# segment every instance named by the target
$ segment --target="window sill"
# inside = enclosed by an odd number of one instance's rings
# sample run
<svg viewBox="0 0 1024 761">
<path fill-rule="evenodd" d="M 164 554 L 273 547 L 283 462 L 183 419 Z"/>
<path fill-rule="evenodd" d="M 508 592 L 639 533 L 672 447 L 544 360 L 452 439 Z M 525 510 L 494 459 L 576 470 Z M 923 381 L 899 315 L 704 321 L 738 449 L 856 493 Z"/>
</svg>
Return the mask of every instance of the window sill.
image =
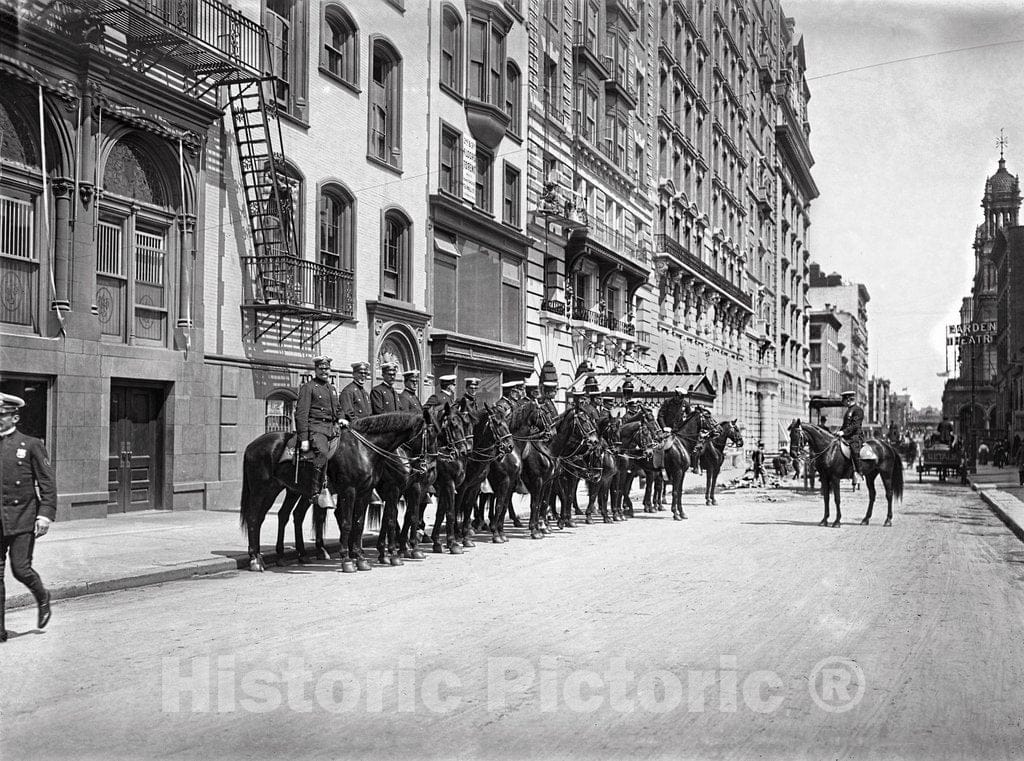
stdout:
<svg viewBox="0 0 1024 761">
<path fill-rule="evenodd" d="M 523 137 L 521 135 L 511 131 L 506 131 L 506 136 L 512 141 L 518 145 L 522 145 L 523 141 Z"/>
<path fill-rule="evenodd" d="M 405 10 L 405 5 L 404 0 L 387 0 L 387 2 L 397 10 L 404 14 Z"/>
<path fill-rule="evenodd" d="M 504 219 L 501 224 L 504 226 L 521 233 L 523 232 L 521 224 L 517 222 L 511 222 Z"/>
<path fill-rule="evenodd" d="M 287 122 L 304 130 L 310 130 L 310 124 L 299 117 L 280 109 L 278 111 L 278 116 Z"/>
<path fill-rule="evenodd" d="M 463 95 L 454 88 L 443 82 L 439 84 L 441 91 L 445 93 L 453 99 L 462 104 L 464 101 Z"/>
<path fill-rule="evenodd" d="M 368 153 L 366 156 L 368 162 L 379 166 L 399 176 L 401 176 L 403 172 L 401 166 L 390 164 L 374 155 Z"/>
<path fill-rule="evenodd" d="M 319 73 L 328 79 L 355 94 L 361 94 L 362 91 L 357 84 L 349 81 L 340 76 L 323 66 L 319 66 Z"/>
<path fill-rule="evenodd" d="M 459 194 L 439 187 L 438 190 L 438 194 L 445 197 L 457 202 L 462 203 L 464 202 L 463 196 L 461 194 L 461 188 Z"/>
</svg>

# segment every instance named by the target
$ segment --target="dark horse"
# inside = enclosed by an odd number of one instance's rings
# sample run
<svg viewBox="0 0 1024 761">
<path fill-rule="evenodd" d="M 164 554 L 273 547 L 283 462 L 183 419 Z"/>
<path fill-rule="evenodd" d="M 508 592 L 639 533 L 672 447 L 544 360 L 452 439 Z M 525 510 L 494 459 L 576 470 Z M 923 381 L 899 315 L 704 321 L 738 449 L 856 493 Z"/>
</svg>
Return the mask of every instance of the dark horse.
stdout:
<svg viewBox="0 0 1024 761">
<path fill-rule="evenodd" d="M 830 493 L 835 502 L 836 518 L 831 525 L 838 528 L 841 524 L 840 485 L 843 478 L 851 478 L 853 470 L 852 460 L 842 454 L 838 437 L 819 427 L 794 420 L 789 429 L 792 450 L 801 450 L 806 442 L 810 452 L 808 465 L 813 464 L 821 479 L 824 505 L 824 516 L 818 525 L 828 525 Z M 861 459 L 861 471 L 868 488 L 869 502 L 867 512 L 860 524 L 867 525 L 870 520 L 876 496 L 875 477 L 881 475 L 887 501 L 887 516 L 884 526 L 892 526 L 892 499 L 903 500 L 903 464 L 898 452 L 887 442 L 877 439 L 868 439 L 866 445 L 875 453 L 875 459 Z"/>
<path fill-rule="evenodd" d="M 641 412 L 625 417 L 619 432 L 619 471 L 618 482 L 614 490 L 613 515 L 626 512 L 632 513 L 632 504 L 629 496 L 635 476 L 642 471 L 645 475 L 646 483 L 644 499 L 644 512 L 656 512 L 651 503 L 652 498 L 660 504 L 662 484 L 652 459 L 653 447 L 660 445 L 657 441 L 660 430 L 647 408 L 642 408 Z"/>
<path fill-rule="evenodd" d="M 705 503 L 710 506 L 718 504 L 715 495 L 717 481 L 725 456 L 724 451 L 727 444 L 731 442 L 739 448 L 743 448 L 743 440 L 740 434 L 735 420 L 718 423 L 719 432 L 710 436 L 702 442 L 699 458 L 700 462 L 706 473 Z"/>
<path fill-rule="evenodd" d="M 395 458 L 394 450 L 421 433 L 430 419 L 428 412 L 422 414 L 394 413 L 372 416 L 354 422 L 340 434 L 337 448 L 328 462 L 328 481 L 339 494 L 340 503 L 335 512 L 342 534 L 341 556 L 345 573 L 355 571 L 354 563 L 358 559 L 359 568 L 368 570 L 369 566 L 362 557 L 361 536 L 366 507 L 372 491 L 388 461 Z M 247 532 L 250 571 L 264 571 L 265 565 L 260 545 L 260 530 L 267 513 L 282 490 L 299 493 L 295 478 L 295 463 L 289 459 L 282 460 L 287 441 L 294 435 L 289 432 L 274 432 L 261 435 L 250 443 L 244 452 L 240 523 Z M 318 520 L 318 545 L 322 544 L 322 526 Z"/>
</svg>

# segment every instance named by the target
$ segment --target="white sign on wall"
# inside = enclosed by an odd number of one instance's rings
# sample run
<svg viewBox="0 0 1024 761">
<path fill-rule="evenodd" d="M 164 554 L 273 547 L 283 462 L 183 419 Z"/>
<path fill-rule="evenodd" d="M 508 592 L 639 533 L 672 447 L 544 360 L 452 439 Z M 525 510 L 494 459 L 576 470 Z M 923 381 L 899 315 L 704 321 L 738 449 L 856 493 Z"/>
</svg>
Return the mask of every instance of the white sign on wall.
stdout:
<svg viewBox="0 0 1024 761">
<path fill-rule="evenodd" d="M 464 135 L 462 149 L 463 175 L 462 182 L 463 198 L 473 203 L 475 197 L 476 171 L 476 157 L 477 145 L 475 140 L 468 135 Z"/>
</svg>

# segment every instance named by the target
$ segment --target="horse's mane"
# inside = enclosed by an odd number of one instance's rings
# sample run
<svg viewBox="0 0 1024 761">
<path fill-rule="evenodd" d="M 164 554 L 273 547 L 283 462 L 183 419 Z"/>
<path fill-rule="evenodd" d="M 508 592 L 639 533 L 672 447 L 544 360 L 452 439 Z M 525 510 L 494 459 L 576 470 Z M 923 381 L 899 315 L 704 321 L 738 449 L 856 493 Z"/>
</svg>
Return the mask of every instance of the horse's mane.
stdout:
<svg viewBox="0 0 1024 761">
<path fill-rule="evenodd" d="M 414 427 L 422 418 L 420 413 L 393 412 L 368 416 L 351 422 L 351 428 L 359 433 L 370 434 L 381 434 L 397 432 Z"/>
</svg>

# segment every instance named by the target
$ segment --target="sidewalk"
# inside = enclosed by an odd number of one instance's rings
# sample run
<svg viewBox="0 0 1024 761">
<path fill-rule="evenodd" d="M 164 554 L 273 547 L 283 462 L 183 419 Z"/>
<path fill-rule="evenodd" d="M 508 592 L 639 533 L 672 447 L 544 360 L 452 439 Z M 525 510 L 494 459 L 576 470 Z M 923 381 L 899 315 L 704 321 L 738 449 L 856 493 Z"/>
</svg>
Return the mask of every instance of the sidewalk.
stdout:
<svg viewBox="0 0 1024 761">
<path fill-rule="evenodd" d="M 46 537 L 36 542 L 33 564 L 55 600 L 136 587 L 248 568 L 247 537 L 240 527 L 238 511 L 171 511 L 161 510 L 112 515 L 104 519 L 77 520 L 55 523 Z M 276 562 L 275 544 L 278 525 L 276 504 L 264 522 L 261 539 L 265 562 L 270 566 Z M 31 594 L 7 573 L 7 610 L 36 605 Z M 705 476 L 687 473 L 684 489 L 687 494 L 702 494 Z M 339 551 L 337 525 L 329 518 L 326 534 L 328 548 L 334 555 Z M 289 525 L 285 538 L 285 561 L 293 562 L 295 558 L 293 529 Z M 743 473 L 743 468 L 722 470 L 719 482 L 725 483 Z M 303 525 L 308 548 L 312 549 L 312 516 L 310 512 Z M 375 546 L 376 534 L 368 530 L 364 536 L 364 547 Z M 643 494 L 634 480 L 634 506 L 641 504 Z M 433 509 L 428 506 L 427 524 L 433 526 Z M 580 497 L 585 507 L 585 490 L 581 488 Z"/>
<path fill-rule="evenodd" d="M 970 485 L 1017 537 L 1024 541 L 1024 487 L 1021 487 L 1017 470 L 1012 466 L 997 468 L 991 465 L 978 465 L 976 474 L 969 476 Z"/>
</svg>

